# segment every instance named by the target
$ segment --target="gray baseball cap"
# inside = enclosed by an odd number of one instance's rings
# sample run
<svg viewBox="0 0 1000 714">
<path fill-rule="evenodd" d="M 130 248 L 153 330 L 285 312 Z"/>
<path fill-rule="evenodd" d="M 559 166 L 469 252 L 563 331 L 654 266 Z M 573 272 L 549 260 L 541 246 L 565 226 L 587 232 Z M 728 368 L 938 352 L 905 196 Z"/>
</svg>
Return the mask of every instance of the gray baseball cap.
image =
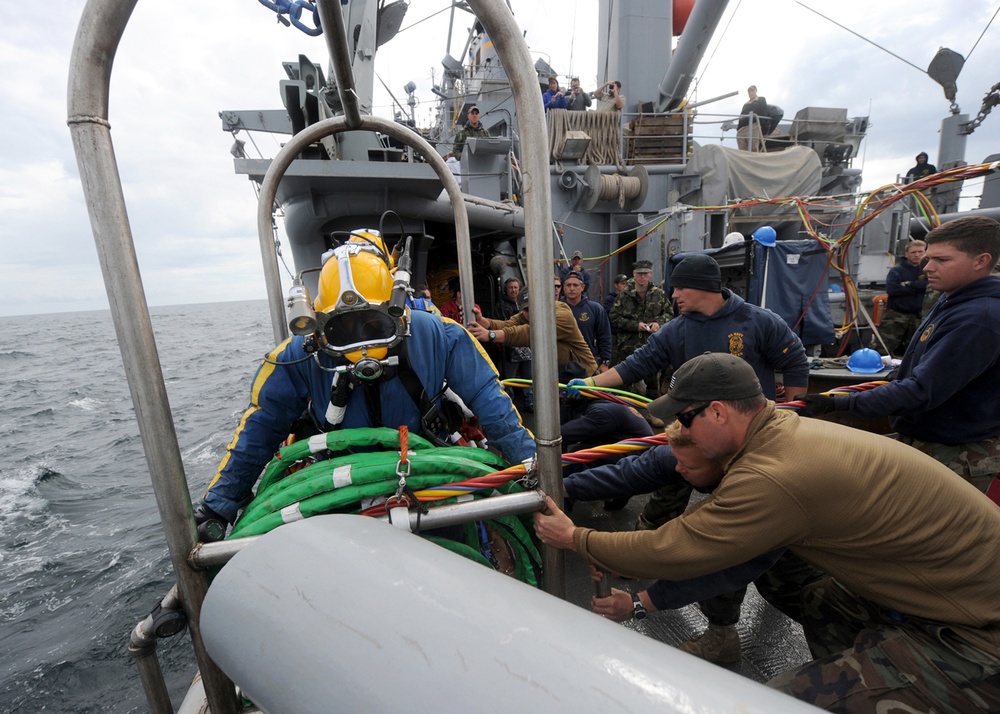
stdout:
<svg viewBox="0 0 1000 714">
<path fill-rule="evenodd" d="M 649 414 L 667 422 L 689 406 L 714 401 L 732 401 L 749 398 L 762 394 L 762 388 L 752 367 L 744 360 L 727 353 L 713 353 L 707 352 L 684 363 L 672 376 L 667 394 L 651 402 L 647 407 Z"/>
</svg>

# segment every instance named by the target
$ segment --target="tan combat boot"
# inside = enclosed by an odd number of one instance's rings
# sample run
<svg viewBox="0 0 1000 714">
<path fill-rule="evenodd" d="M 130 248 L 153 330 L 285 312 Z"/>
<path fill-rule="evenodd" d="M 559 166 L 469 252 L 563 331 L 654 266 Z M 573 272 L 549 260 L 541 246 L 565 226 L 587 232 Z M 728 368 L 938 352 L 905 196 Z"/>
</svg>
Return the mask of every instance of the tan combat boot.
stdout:
<svg viewBox="0 0 1000 714">
<path fill-rule="evenodd" d="M 741 658 L 741 644 L 736 626 L 725 626 L 709 624 L 708 629 L 701 635 L 680 644 L 676 648 L 713 663 L 728 664 L 739 662 Z"/>
</svg>

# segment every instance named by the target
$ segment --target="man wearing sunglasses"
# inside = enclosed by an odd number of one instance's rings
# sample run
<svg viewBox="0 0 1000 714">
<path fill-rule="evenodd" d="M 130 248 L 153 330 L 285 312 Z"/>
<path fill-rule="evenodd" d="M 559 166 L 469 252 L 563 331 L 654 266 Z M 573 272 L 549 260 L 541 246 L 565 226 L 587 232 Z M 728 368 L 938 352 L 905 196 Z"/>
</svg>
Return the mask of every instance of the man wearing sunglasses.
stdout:
<svg viewBox="0 0 1000 714">
<path fill-rule="evenodd" d="M 678 314 L 649 337 L 648 343 L 637 349 L 611 369 L 586 380 L 575 380 L 567 386 L 599 386 L 614 387 L 651 379 L 661 370 L 673 372 L 689 360 L 706 351 L 727 352 L 744 360 L 753 368 L 767 398 L 778 398 L 776 373 L 782 373 L 784 386 L 783 399 L 789 400 L 807 391 L 809 369 L 806 354 L 800 340 L 777 314 L 749 303 L 722 286 L 721 268 L 712 257 L 704 254 L 690 254 L 673 267 L 669 280 Z M 731 663 L 740 660 L 741 653 L 736 624 L 739 620 L 745 589 L 700 603 L 710 624 L 705 635 L 683 644 L 682 649 L 714 662 Z M 668 479 L 654 492 L 637 521 L 637 528 L 654 529 L 685 511 L 693 488 L 681 478 Z M 621 315 L 621 308 L 616 300 L 614 314 Z M 636 467 L 644 467 L 646 459 L 641 463 L 637 460 Z"/>
<path fill-rule="evenodd" d="M 970 484 L 927 455 L 889 438 L 836 424 L 804 419 L 766 399 L 752 367 L 734 355 L 711 353 L 689 360 L 672 377 L 669 392 L 649 406 L 655 417 L 682 421 L 681 430 L 707 458 L 723 461 L 725 472 L 702 482 L 716 488 L 703 502 L 654 531 L 608 533 L 575 527 L 549 496 L 545 513 L 534 514 L 536 532 L 547 545 L 573 549 L 598 568 L 630 577 L 683 581 L 725 571 L 781 547 L 830 575 L 803 588 L 802 626 L 814 660 L 772 679 L 768 685 L 830 711 L 860 712 L 879 711 L 1000 711 L 1000 527 L 1000 509 Z"/>
</svg>

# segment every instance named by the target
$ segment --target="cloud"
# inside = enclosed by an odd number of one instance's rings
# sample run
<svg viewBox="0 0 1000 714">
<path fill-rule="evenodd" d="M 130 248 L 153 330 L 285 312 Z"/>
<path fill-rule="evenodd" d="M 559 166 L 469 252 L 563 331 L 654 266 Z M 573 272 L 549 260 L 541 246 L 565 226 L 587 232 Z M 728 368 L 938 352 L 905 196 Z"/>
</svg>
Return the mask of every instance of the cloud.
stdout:
<svg viewBox="0 0 1000 714">
<path fill-rule="evenodd" d="M 235 174 L 229 150 L 233 138 L 223 132 L 219 111 L 280 107 L 281 64 L 303 54 L 326 67 L 326 42 L 280 25 L 266 8 L 249 0 L 221 0 L 195 9 L 145 0 L 138 3 L 115 58 L 109 113 L 134 241 L 148 302 L 153 305 L 260 298 L 263 282 L 256 232 L 256 199 L 249 180 Z M 0 200 L 4 279 L 0 283 L 0 315 L 107 308 L 102 279 L 66 120 L 66 91 L 70 54 L 82 5 L 79 0 L 55 0 L 47 5 L 44 23 L 36 12 L 11 13 L 0 28 L 0 91 L 7 121 L 0 139 Z M 733 0 L 710 47 L 719 46 L 707 68 L 701 67 L 697 98 L 710 98 L 736 89 L 741 95 L 702 108 L 703 114 L 738 112 L 750 82 L 790 117 L 805 106 L 847 107 L 849 116 L 870 116 L 871 128 L 863 150 L 866 189 L 887 183 L 906 170 L 920 149 L 936 157 L 939 125 L 950 109 L 939 87 L 923 74 L 790 0 Z M 864 2 L 845 0 L 834 5 L 811 0 L 806 3 L 924 68 L 941 45 L 967 55 L 995 9 L 982 2 L 958 9 L 947 3 Z M 513 0 L 513 7 L 534 57 L 543 57 L 564 76 L 579 75 L 585 87 L 597 86 L 597 0 L 563 3 Z M 430 123 L 435 103 L 430 87 L 440 78 L 449 11 L 419 22 L 449 5 L 439 0 L 413 0 L 399 36 L 381 49 L 375 71 L 405 106 L 404 83 L 416 82 L 420 124 Z M 994 58 L 1000 54 L 1000 28 L 992 26 L 969 59 L 958 82 L 961 110 L 975 117 L 983 95 L 997 81 Z M 975 163 L 997 149 L 997 116 L 991 116 L 968 140 L 968 160 Z M 460 56 L 473 17 L 458 10 L 451 53 Z M 376 80 L 376 113 L 392 116 L 392 99 Z M 263 154 L 271 157 L 279 146 L 276 137 L 254 136 Z M 665 65 L 666 44 L 644 48 L 650 62 Z"/>
</svg>

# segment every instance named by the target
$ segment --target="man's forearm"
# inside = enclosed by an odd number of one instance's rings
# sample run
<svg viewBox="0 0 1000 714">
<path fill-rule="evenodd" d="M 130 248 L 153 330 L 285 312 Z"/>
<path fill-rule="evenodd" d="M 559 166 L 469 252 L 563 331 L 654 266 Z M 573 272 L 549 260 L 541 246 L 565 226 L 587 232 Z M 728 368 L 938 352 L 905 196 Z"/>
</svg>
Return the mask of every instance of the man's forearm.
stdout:
<svg viewBox="0 0 1000 714">
<path fill-rule="evenodd" d="M 786 401 L 791 401 L 797 399 L 799 395 L 807 393 L 808 389 L 807 387 L 794 387 L 785 385 L 785 397 Z"/>
<path fill-rule="evenodd" d="M 602 373 L 593 376 L 595 386 L 615 388 L 614 387 L 622 386 L 623 382 L 616 368 L 612 368 Z"/>
</svg>

